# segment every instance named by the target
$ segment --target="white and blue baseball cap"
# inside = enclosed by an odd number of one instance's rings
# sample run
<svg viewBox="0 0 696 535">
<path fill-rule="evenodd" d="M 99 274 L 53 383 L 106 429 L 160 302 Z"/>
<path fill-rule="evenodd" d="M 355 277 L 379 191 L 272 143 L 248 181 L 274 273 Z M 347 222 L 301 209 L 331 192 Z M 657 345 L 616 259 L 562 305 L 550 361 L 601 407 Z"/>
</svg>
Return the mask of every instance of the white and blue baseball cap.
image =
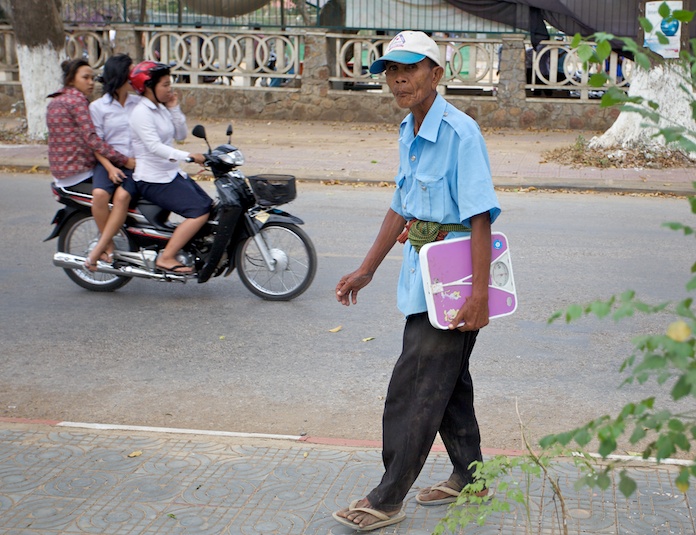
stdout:
<svg viewBox="0 0 696 535">
<path fill-rule="evenodd" d="M 402 31 L 394 37 L 388 45 L 385 54 L 372 63 L 369 69 L 370 73 L 377 74 L 383 72 L 386 68 L 385 62 L 390 61 L 403 64 L 413 64 L 423 60 L 427 57 L 434 61 L 441 66 L 441 58 L 439 48 L 435 41 L 426 34 L 420 31 Z"/>
</svg>

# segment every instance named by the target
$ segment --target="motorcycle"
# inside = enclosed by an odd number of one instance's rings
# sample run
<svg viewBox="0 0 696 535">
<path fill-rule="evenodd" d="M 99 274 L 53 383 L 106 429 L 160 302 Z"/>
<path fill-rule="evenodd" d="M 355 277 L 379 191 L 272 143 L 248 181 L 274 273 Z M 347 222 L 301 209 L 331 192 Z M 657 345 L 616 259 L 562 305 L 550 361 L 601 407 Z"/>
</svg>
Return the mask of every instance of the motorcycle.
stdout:
<svg viewBox="0 0 696 535">
<path fill-rule="evenodd" d="M 65 206 L 57 211 L 53 219 L 54 230 L 44 242 L 58 237 L 57 253 L 53 256 L 53 264 L 64 269 L 70 279 L 85 289 L 100 292 L 116 291 L 135 277 L 164 282 L 186 282 L 192 278 L 203 284 L 213 277 L 228 276 L 236 269 L 243 284 L 254 294 L 266 300 L 290 300 L 302 294 L 312 283 L 317 267 L 316 251 L 308 235 L 298 225 L 304 224 L 301 219 L 277 208 L 296 199 L 295 176 L 266 174 L 247 177 L 237 168 L 244 164 L 244 157 L 240 150 L 231 144 L 232 126 L 227 127 L 228 142 L 211 150 L 204 126 L 198 125 L 193 128 L 193 135 L 204 140 L 207 146 L 204 167 L 212 172 L 217 195 L 208 222 L 177 255 L 177 263 L 193 268 L 193 274 L 179 274 L 160 270 L 155 264 L 158 253 L 166 244 L 176 227 L 176 222 L 169 219 L 171 213 L 142 198 L 129 208 L 126 222 L 114 238 L 113 262 L 99 261 L 94 273 L 83 266 L 87 256 L 98 240 L 99 232 L 91 213 L 91 183 L 83 183 L 67 188 L 52 186 L 55 199 Z"/>
</svg>

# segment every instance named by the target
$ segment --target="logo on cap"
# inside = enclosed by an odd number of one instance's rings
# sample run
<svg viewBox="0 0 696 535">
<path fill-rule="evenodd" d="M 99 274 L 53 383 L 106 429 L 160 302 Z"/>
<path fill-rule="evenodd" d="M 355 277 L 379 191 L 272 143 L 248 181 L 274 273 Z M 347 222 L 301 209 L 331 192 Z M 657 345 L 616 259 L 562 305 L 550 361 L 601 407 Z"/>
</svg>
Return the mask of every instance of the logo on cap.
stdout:
<svg viewBox="0 0 696 535">
<path fill-rule="evenodd" d="M 399 47 L 403 47 L 405 44 L 405 39 L 404 34 L 400 33 L 396 36 L 395 36 L 389 44 L 387 51 L 388 52 L 394 49 Z"/>
</svg>

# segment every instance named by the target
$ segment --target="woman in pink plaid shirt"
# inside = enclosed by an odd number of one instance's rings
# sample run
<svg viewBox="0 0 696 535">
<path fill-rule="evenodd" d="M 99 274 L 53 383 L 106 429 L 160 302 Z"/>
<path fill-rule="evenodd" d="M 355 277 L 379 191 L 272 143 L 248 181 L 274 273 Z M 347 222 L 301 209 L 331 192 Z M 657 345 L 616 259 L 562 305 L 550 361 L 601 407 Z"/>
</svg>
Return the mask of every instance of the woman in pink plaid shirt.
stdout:
<svg viewBox="0 0 696 535">
<path fill-rule="evenodd" d="M 134 170 L 135 160 L 122 154 L 106 143 L 97 134 L 90 115 L 88 96 L 92 94 L 94 87 L 94 72 L 88 62 L 82 59 L 62 62 L 64 88 L 48 97 L 54 99 L 48 104 L 47 114 L 49 166 L 56 185 L 60 187 L 73 186 L 90 178 L 97 161 L 95 153 L 101 154 L 117 166 Z M 106 195 L 94 195 L 92 212 L 101 233 L 109 214 L 109 195 L 103 190 L 94 190 Z"/>
</svg>

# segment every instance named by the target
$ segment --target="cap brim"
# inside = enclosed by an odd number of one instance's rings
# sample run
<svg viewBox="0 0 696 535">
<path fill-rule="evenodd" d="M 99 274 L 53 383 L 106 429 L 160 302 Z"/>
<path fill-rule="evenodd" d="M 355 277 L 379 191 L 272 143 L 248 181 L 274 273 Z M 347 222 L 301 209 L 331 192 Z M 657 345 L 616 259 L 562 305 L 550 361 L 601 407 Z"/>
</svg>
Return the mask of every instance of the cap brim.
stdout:
<svg viewBox="0 0 696 535">
<path fill-rule="evenodd" d="M 382 72 L 386 69 L 386 62 L 390 61 L 403 64 L 413 64 L 423 60 L 427 57 L 422 54 L 401 50 L 393 50 L 377 60 L 370 66 L 369 70 L 371 74 L 378 74 Z"/>
</svg>

